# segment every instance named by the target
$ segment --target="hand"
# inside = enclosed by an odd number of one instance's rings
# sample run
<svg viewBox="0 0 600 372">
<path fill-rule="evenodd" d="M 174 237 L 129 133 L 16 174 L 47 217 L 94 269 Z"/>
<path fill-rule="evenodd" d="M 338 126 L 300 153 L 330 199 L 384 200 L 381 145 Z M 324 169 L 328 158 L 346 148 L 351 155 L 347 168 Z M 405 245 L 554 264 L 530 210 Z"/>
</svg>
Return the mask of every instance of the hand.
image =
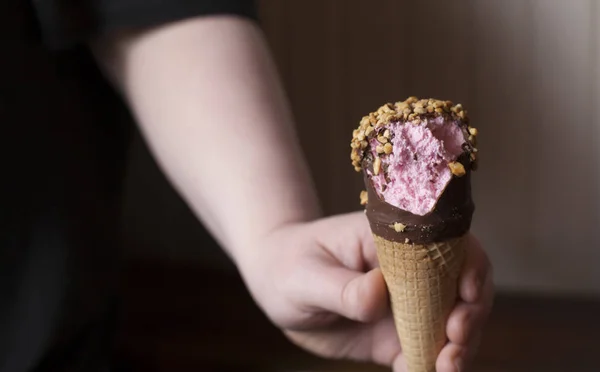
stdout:
<svg viewBox="0 0 600 372">
<path fill-rule="evenodd" d="M 309 223 L 289 225 L 274 232 L 264 239 L 259 247 L 255 247 L 252 258 L 240 264 L 242 274 L 259 305 L 276 325 L 282 328 L 287 336 L 298 345 L 320 356 L 373 362 L 393 367 L 394 372 L 406 371 L 404 361 L 389 307 L 386 286 L 378 265 L 374 244 L 366 218 L 361 212 L 324 219 Z M 465 372 L 476 353 L 481 331 L 492 306 L 493 287 L 490 263 L 478 242 L 470 235 L 466 263 L 460 279 L 460 299 L 450 316 L 447 327 L 448 343 L 440 353 L 437 363 L 438 372 Z"/>
</svg>

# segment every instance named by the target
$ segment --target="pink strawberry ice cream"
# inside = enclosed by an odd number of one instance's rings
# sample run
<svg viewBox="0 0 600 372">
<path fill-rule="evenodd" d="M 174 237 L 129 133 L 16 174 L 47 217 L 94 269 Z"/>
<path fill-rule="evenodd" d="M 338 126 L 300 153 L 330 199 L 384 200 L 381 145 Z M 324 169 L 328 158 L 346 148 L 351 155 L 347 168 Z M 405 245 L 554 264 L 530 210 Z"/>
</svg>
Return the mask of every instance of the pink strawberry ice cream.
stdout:
<svg viewBox="0 0 600 372">
<path fill-rule="evenodd" d="M 387 155 L 378 155 L 375 149 L 379 144 L 377 138 L 371 138 L 369 143 L 373 157 L 381 157 L 381 169 L 387 169 L 375 175 L 369 169 L 368 174 L 378 195 L 388 203 L 392 205 L 417 215 L 425 215 L 433 210 L 439 198 L 452 178 L 452 173 L 448 164 L 455 161 L 463 152 L 463 145 L 467 141 L 462 130 L 454 120 L 441 116 L 424 119 L 417 123 L 409 122 L 391 122 L 388 126 L 393 147 L 393 152 Z"/>
</svg>

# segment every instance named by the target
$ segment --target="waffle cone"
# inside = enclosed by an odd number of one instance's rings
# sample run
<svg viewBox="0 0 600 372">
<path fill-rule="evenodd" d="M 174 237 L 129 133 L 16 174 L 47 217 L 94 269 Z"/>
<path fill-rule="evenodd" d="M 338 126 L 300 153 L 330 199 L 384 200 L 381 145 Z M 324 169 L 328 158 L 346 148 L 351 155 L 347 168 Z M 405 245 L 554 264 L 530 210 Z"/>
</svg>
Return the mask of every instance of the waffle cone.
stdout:
<svg viewBox="0 0 600 372">
<path fill-rule="evenodd" d="M 394 319 L 400 341 L 409 372 L 435 372 L 436 358 L 446 342 L 446 327 L 447 319 L 456 302 L 458 279 L 465 256 L 464 238 L 460 238 L 424 245 L 398 243 L 374 235 L 380 265 L 390 296 Z"/>
</svg>

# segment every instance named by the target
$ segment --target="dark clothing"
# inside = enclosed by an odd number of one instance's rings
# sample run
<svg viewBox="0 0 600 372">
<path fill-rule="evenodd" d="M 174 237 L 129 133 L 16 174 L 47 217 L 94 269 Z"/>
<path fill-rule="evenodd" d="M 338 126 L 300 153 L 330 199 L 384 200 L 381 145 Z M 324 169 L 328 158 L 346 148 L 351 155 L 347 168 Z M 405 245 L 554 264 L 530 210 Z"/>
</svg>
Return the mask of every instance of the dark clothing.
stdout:
<svg viewBox="0 0 600 372">
<path fill-rule="evenodd" d="M 132 131 L 130 114 L 111 86 L 104 80 L 85 44 L 90 38 L 123 28 L 151 26 L 194 16 L 218 14 L 233 14 L 255 19 L 252 1 L 230 0 L 0 0 L 0 324 L 0 372 L 103 371 L 108 360 L 114 327 L 117 277 L 120 253 L 119 236 L 120 198 L 128 145 Z"/>
</svg>

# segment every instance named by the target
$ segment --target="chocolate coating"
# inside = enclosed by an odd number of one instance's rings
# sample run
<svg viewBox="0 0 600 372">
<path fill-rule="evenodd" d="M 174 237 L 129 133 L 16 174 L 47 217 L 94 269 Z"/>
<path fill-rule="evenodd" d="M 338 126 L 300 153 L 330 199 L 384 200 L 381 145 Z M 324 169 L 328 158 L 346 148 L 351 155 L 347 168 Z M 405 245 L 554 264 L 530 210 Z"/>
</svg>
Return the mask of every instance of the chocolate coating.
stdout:
<svg viewBox="0 0 600 372">
<path fill-rule="evenodd" d="M 458 160 L 465 166 L 466 174 L 461 177 L 453 177 L 440 197 L 434 209 L 429 213 L 423 216 L 419 216 L 391 205 L 380 198 L 373 186 L 367 174 L 363 171 L 365 184 L 368 194 L 368 201 L 366 209 L 366 214 L 373 233 L 387 240 L 404 243 L 406 239 L 415 244 L 426 244 L 443 241 L 461 236 L 469 231 L 475 207 L 472 199 L 470 178 L 471 174 L 470 162 L 467 154 L 463 154 Z M 394 223 L 401 223 L 407 227 L 401 232 L 397 232 L 394 228 Z M 366 158 L 363 162 L 363 169 L 372 169 L 371 160 Z"/>
</svg>

